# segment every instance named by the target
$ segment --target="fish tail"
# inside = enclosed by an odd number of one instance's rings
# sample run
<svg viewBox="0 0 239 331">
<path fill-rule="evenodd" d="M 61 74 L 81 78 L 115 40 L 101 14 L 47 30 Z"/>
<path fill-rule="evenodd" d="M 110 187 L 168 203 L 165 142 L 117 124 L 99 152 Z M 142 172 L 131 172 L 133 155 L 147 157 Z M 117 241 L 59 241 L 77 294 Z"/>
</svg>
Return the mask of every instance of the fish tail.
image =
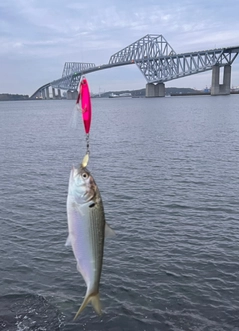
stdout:
<svg viewBox="0 0 239 331">
<path fill-rule="evenodd" d="M 102 314 L 101 308 L 101 304 L 99 294 L 98 292 L 97 294 L 91 297 L 91 302 L 94 309 L 97 314 L 100 315 Z"/>
<path fill-rule="evenodd" d="M 97 294 L 90 294 L 86 295 L 82 304 L 79 309 L 74 318 L 75 321 L 76 319 L 88 304 L 89 303 L 91 302 L 94 309 L 98 315 L 100 315 L 102 314 L 101 309 L 101 305 L 100 300 L 99 293 L 95 293 Z"/>
</svg>

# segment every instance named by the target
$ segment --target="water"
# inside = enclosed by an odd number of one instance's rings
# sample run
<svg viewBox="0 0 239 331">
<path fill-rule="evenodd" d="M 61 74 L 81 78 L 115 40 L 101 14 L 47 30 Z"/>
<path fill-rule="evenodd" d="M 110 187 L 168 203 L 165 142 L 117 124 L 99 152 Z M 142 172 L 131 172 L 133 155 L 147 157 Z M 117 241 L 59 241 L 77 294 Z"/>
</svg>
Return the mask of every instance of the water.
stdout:
<svg viewBox="0 0 239 331">
<path fill-rule="evenodd" d="M 76 131 L 69 127 L 74 101 L 40 101 L 0 102 L 0 151 L 1 159 L 0 182 L 0 280 L 0 330 L 7 331 L 104 330 L 117 331 L 194 330 L 206 331 L 239 330 L 239 219 L 239 96 L 233 95 L 227 97 L 175 97 L 160 99 L 94 99 L 91 133 L 91 157 L 89 167 L 100 189 L 104 203 L 107 221 L 118 235 L 106 241 L 100 292 L 105 313 L 100 317 L 96 316 L 91 307 L 87 307 L 78 320 L 73 322 L 74 315 L 82 302 L 86 289 L 83 279 L 76 269 L 76 265 L 71 249 L 64 246 L 67 235 L 66 206 L 67 187 L 71 166 L 81 161 L 85 151 L 83 126 L 80 121 Z"/>
</svg>

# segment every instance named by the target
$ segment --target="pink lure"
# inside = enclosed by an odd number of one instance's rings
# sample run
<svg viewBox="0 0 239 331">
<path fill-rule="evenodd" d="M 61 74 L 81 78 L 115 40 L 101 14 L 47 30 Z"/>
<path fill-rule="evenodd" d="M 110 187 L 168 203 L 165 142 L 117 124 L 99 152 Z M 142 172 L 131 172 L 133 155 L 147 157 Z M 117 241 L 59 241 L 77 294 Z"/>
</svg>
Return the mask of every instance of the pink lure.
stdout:
<svg viewBox="0 0 239 331">
<path fill-rule="evenodd" d="M 91 99 L 88 84 L 86 78 L 83 78 L 80 83 L 80 88 L 77 100 L 77 102 L 75 103 L 79 104 L 81 100 L 81 102 L 82 116 L 84 124 L 86 134 L 88 134 L 90 130 L 91 120 Z"/>
</svg>

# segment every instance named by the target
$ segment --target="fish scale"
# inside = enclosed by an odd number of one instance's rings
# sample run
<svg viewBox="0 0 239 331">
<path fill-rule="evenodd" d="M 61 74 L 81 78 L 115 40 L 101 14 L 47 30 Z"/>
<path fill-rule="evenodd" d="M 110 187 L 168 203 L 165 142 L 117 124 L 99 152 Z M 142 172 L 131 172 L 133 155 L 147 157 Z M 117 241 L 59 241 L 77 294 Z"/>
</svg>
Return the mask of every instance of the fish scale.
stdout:
<svg viewBox="0 0 239 331">
<path fill-rule="evenodd" d="M 105 224 L 102 225 L 99 219 L 104 219 L 104 214 L 99 211 L 101 210 L 100 206 L 95 205 L 93 208 L 89 208 L 90 230 L 90 237 L 92 241 L 93 254 L 96 258 L 95 269 L 95 279 L 99 279 L 101 275 L 102 265 L 103 261 L 104 239 L 104 230 Z"/>
</svg>

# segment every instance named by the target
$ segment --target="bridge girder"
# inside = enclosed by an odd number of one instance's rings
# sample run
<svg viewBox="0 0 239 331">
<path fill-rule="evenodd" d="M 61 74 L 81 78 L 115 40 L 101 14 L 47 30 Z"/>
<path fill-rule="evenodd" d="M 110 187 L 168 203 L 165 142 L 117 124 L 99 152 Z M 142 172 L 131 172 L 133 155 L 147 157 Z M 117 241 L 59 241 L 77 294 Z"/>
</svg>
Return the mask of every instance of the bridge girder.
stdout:
<svg viewBox="0 0 239 331">
<path fill-rule="evenodd" d="M 59 88 L 65 90 L 77 90 L 81 76 L 80 74 L 72 74 L 59 79 L 52 82 L 51 85 L 54 88 Z"/>
<path fill-rule="evenodd" d="M 176 54 L 174 50 L 162 35 L 152 35 L 148 34 L 120 51 L 116 53 L 110 57 L 109 64 L 113 64 L 131 61 L 135 62 L 142 61 L 146 58 L 158 58 L 162 56 L 167 56 L 171 55 Z"/>
<path fill-rule="evenodd" d="M 90 68 L 94 68 L 95 66 L 95 64 L 94 63 L 90 63 L 74 62 L 66 62 L 63 69 L 62 78 L 67 76 L 72 75 L 75 73 L 80 72 L 86 70 Z"/>
<path fill-rule="evenodd" d="M 136 64 L 145 77 L 148 83 L 153 83 L 164 82 L 183 77 L 206 71 L 211 70 L 214 65 L 223 66 L 227 65 L 231 65 L 235 59 L 238 53 L 232 51 L 227 49 L 214 49 L 216 50 L 211 50 L 189 53 L 180 54 L 176 54 L 171 56 L 162 56 L 158 58 L 147 58 L 141 61 L 136 62 Z"/>
<path fill-rule="evenodd" d="M 75 90 L 77 89 L 81 75 L 79 73 L 92 69 L 94 70 L 96 64 L 92 63 L 72 62 L 66 62 L 64 66 L 62 74 L 62 78 L 52 82 L 52 87 L 57 88 L 68 90 L 70 89 Z"/>
</svg>

